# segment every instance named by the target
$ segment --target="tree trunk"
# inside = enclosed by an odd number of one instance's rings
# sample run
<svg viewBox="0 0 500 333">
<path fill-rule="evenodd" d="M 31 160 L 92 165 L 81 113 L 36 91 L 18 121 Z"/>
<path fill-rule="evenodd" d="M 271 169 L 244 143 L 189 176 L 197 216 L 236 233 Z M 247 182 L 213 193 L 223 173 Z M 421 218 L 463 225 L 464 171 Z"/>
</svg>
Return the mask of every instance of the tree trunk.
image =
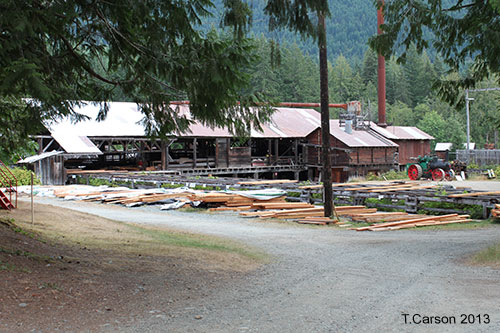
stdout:
<svg viewBox="0 0 500 333">
<path fill-rule="evenodd" d="M 330 217 L 333 213 L 333 201 L 332 184 L 330 152 L 330 128 L 328 84 L 327 52 L 326 39 L 326 32 L 325 19 L 323 13 L 318 13 L 319 35 L 318 41 L 319 55 L 320 81 L 320 98 L 322 145 L 322 173 L 324 197 L 324 213 L 325 217 Z"/>
</svg>

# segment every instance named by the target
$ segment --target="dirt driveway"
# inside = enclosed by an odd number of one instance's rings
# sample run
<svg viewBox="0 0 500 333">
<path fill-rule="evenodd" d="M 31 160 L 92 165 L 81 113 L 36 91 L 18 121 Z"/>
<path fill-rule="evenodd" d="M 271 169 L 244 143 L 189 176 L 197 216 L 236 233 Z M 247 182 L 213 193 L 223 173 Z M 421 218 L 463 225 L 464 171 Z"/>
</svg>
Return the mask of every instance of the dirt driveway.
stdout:
<svg viewBox="0 0 500 333">
<path fill-rule="evenodd" d="M 500 227 L 472 230 L 405 230 L 389 232 L 365 233 L 329 228 L 295 226 L 290 224 L 264 223 L 237 217 L 231 213 L 206 214 L 178 212 L 161 212 L 150 207 L 133 209 L 89 203 L 78 203 L 45 198 L 37 201 L 77 210 L 120 221 L 168 226 L 193 232 L 212 234 L 238 240 L 261 249 L 273 256 L 270 263 L 238 280 L 206 292 L 204 296 L 181 303 L 175 309 L 156 309 L 166 315 L 159 316 L 148 312 L 128 326 L 110 325 L 102 328 L 109 331 L 172 332 L 384 332 L 388 331 L 457 332 L 500 332 L 500 271 L 489 267 L 469 266 L 466 261 L 471 254 L 500 240 Z M 456 324 L 436 324 L 436 316 L 451 322 L 456 319 Z M 432 317 L 434 324 L 424 324 Z"/>
</svg>

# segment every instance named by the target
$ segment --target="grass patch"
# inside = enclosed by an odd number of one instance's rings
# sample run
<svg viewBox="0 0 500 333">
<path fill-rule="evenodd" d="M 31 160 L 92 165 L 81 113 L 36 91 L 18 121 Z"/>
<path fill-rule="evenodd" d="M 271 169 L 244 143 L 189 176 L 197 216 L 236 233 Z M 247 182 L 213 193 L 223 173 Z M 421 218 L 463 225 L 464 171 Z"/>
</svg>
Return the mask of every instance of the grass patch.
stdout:
<svg viewBox="0 0 500 333">
<path fill-rule="evenodd" d="M 474 255 L 472 259 L 473 263 L 479 264 L 488 265 L 500 266 L 500 243 L 497 244 L 489 247 L 481 251 L 475 255 Z"/>
<path fill-rule="evenodd" d="M 171 246 L 202 249 L 221 252 L 236 253 L 252 259 L 264 259 L 265 255 L 257 252 L 248 250 L 236 244 L 229 241 L 225 241 L 207 236 L 181 233 L 175 233 L 154 228 L 147 228 L 135 225 L 127 225 L 132 229 L 139 233 L 147 236 L 155 240 L 164 245 Z"/>
<path fill-rule="evenodd" d="M 16 225 L 45 239 L 55 244 L 61 244 L 72 247 L 85 247 L 91 250 L 106 253 L 106 256 L 113 257 L 113 264 L 120 263 L 126 264 L 127 258 L 140 256 L 178 258 L 202 269 L 245 271 L 252 270 L 265 261 L 266 255 L 248 246 L 216 236 L 195 234 L 166 228 L 131 224 L 111 220 L 88 214 L 53 206 L 36 204 L 36 216 L 34 226 L 30 222 L 30 214 L 29 203 L 20 201 L 19 208 L 8 213 L 9 217 L 15 219 Z M 30 252 L 17 254 L 30 257 Z M 47 259 L 40 256 L 41 261 Z"/>
<path fill-rule="evenodd" d="M 12 272 L 17 271 L 27 273 L 31 273 L 31 270 L 28 269 L 23 267 L 18 267 L 14 265 L 7 262 L 4 262 L 0 260 L 0 272 L 5 271 Z"/>
<path fill-rule="evenodd" d="M 25 257 L 36 261 L 48 263 L 53 262 L 53 259 L 48 256 L 40 255 L 27 251 L 16 250 L 12 250 L 1 247 L 0 248 L 0 253 L 4 253 L 6 254 Z"/>
</svg>

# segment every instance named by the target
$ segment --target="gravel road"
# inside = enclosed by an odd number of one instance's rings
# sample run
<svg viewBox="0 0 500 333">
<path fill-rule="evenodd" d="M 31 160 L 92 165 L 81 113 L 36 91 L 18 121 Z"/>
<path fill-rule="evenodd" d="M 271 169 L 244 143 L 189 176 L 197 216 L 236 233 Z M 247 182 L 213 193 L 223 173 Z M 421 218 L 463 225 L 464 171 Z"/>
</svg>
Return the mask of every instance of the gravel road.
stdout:
<svg viewBox="0 0 500 333">
<path fill-rule="evenodd" d="M 129 209 L 122 207 L 80 202 L 70 202 L 48 198 L 37 198 L 37 202 L 73 209 L 120 221 L 161 225 L 189 231 L 228 237 L 261 249 L 272 256 L 271 262 L 260 269 L 219 289 L 210 290 L 207 296 L 174 309 L 160 309 L 168 314 L 160 317 L 145 313 L 143 320 L 129 327 L 121 327 L 119 331 L 148 332 L 166 331 L 174 332 L 500 332 L 500 270 L 466 265 L 466 258 L 475 252 L 500 240 L 500 227 L 472 230 L 404 230 L 388 232 L 359 232 L 320 227 L 307 227 L 273 223 L 260 223 L 250 219 L 239 218 L 234 213 L 212 214 L 177 212 L 161 212 L 150 207 Z M 455 317 L 457 324 L 426 324 L 417 322 L 425 316 Z M 462 314 L 475 314 L 475 324 L 461 324 Z M 489 324 L 478 324 L 478 314 L 483 322 L 489 314 Z M 405 313 L 409 323 L 405 324 Z"/>
</svg>

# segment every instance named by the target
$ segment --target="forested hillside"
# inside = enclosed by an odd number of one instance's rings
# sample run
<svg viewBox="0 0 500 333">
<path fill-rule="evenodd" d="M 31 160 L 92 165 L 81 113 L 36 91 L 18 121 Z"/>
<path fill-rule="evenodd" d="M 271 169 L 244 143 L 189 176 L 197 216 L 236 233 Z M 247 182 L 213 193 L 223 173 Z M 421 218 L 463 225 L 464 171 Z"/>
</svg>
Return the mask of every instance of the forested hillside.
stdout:
<svg viewBox="0 0 500 333">
<path fill-rule="evenodd" d="M 363 55 L 367 48 L 367 42 L 369 37 L 376 33 L 376 9 L 372 0 L 352 0 L 348 1 L 336 0 L 329 0 L 329 4 L 332 15 L 327 22 L 327 38 L 329 58 L 334 59 L 341 54 L 350 60 L 350 63 L 362 59 Z M 307 52 L 316 58 L 317 52 L 317 45 L 310 39 L 304 40 L 299 36 L 287 31 L 283 31 L 269 32 L 268 25 L 268 19 L 264 13 L 264 8 L 267 0 L 252 0 L 248 2 L 253 12 L 253 22 L 251 30 L 253 34 L 258 36 L 262 34 L 268 38 L 272 38 L 281 44 L 292 44 L 296 43 L 301 50 Z M 215 16 L 207 21 L 208 25 L 217 26 L 220 19 L 220 11 L 222 7 L 222 0 L 218 0 L 213 2 L 217 7 L 212 11 Z"/>
<path fill-rule="evenodd" d="M 452 108 L 449 104 L 442 102 L 432 89 L 432 83 L 437 79 L 460 74 L 454 73 L 448 74 L 439 57 L 432 61 L 426 52 L 418 54 L 415 48 L 411 48 L 405 65 L 398 64 L 394 59 L 387 60 L 387 123 L 404 126 L 417 126 L 435 137 L 437 142 L 453 142 L 456 148 L 466 141 L 465 110 Z M 316 59 L 307 53 L 303 53 L 296 44 L 286 44 L 281 46 L 281 65 L 273 67 L 270 62 L 270 41 L 262 37 L 257 42 L 256 56 L 261 60 L 248 70 L 252 80 L 252 89 L 267 94 L 271 100 L 294 102 L 319 102 L 319 70 Z M 371 110 L 371 120 L 377 121 L 377 55 L 368 49 L 363 55 L 359 65 L 352 66 L 344 55 L 336 56 L 329 64 L 329 77 L 330 103 L 341 103 L 353 100 L 363 101 L 366 108 Z M 500 118 L 499 98 L 500 93 L 496 92 L 474 93 L 475 100 L 471 105 L 471 140 L 481 146 L 485 143 L 497 141 L 496 119 Z M 494 85 L 493 77 L 491 81 L 483 82 L 482 87 Z"/>
</svg>

